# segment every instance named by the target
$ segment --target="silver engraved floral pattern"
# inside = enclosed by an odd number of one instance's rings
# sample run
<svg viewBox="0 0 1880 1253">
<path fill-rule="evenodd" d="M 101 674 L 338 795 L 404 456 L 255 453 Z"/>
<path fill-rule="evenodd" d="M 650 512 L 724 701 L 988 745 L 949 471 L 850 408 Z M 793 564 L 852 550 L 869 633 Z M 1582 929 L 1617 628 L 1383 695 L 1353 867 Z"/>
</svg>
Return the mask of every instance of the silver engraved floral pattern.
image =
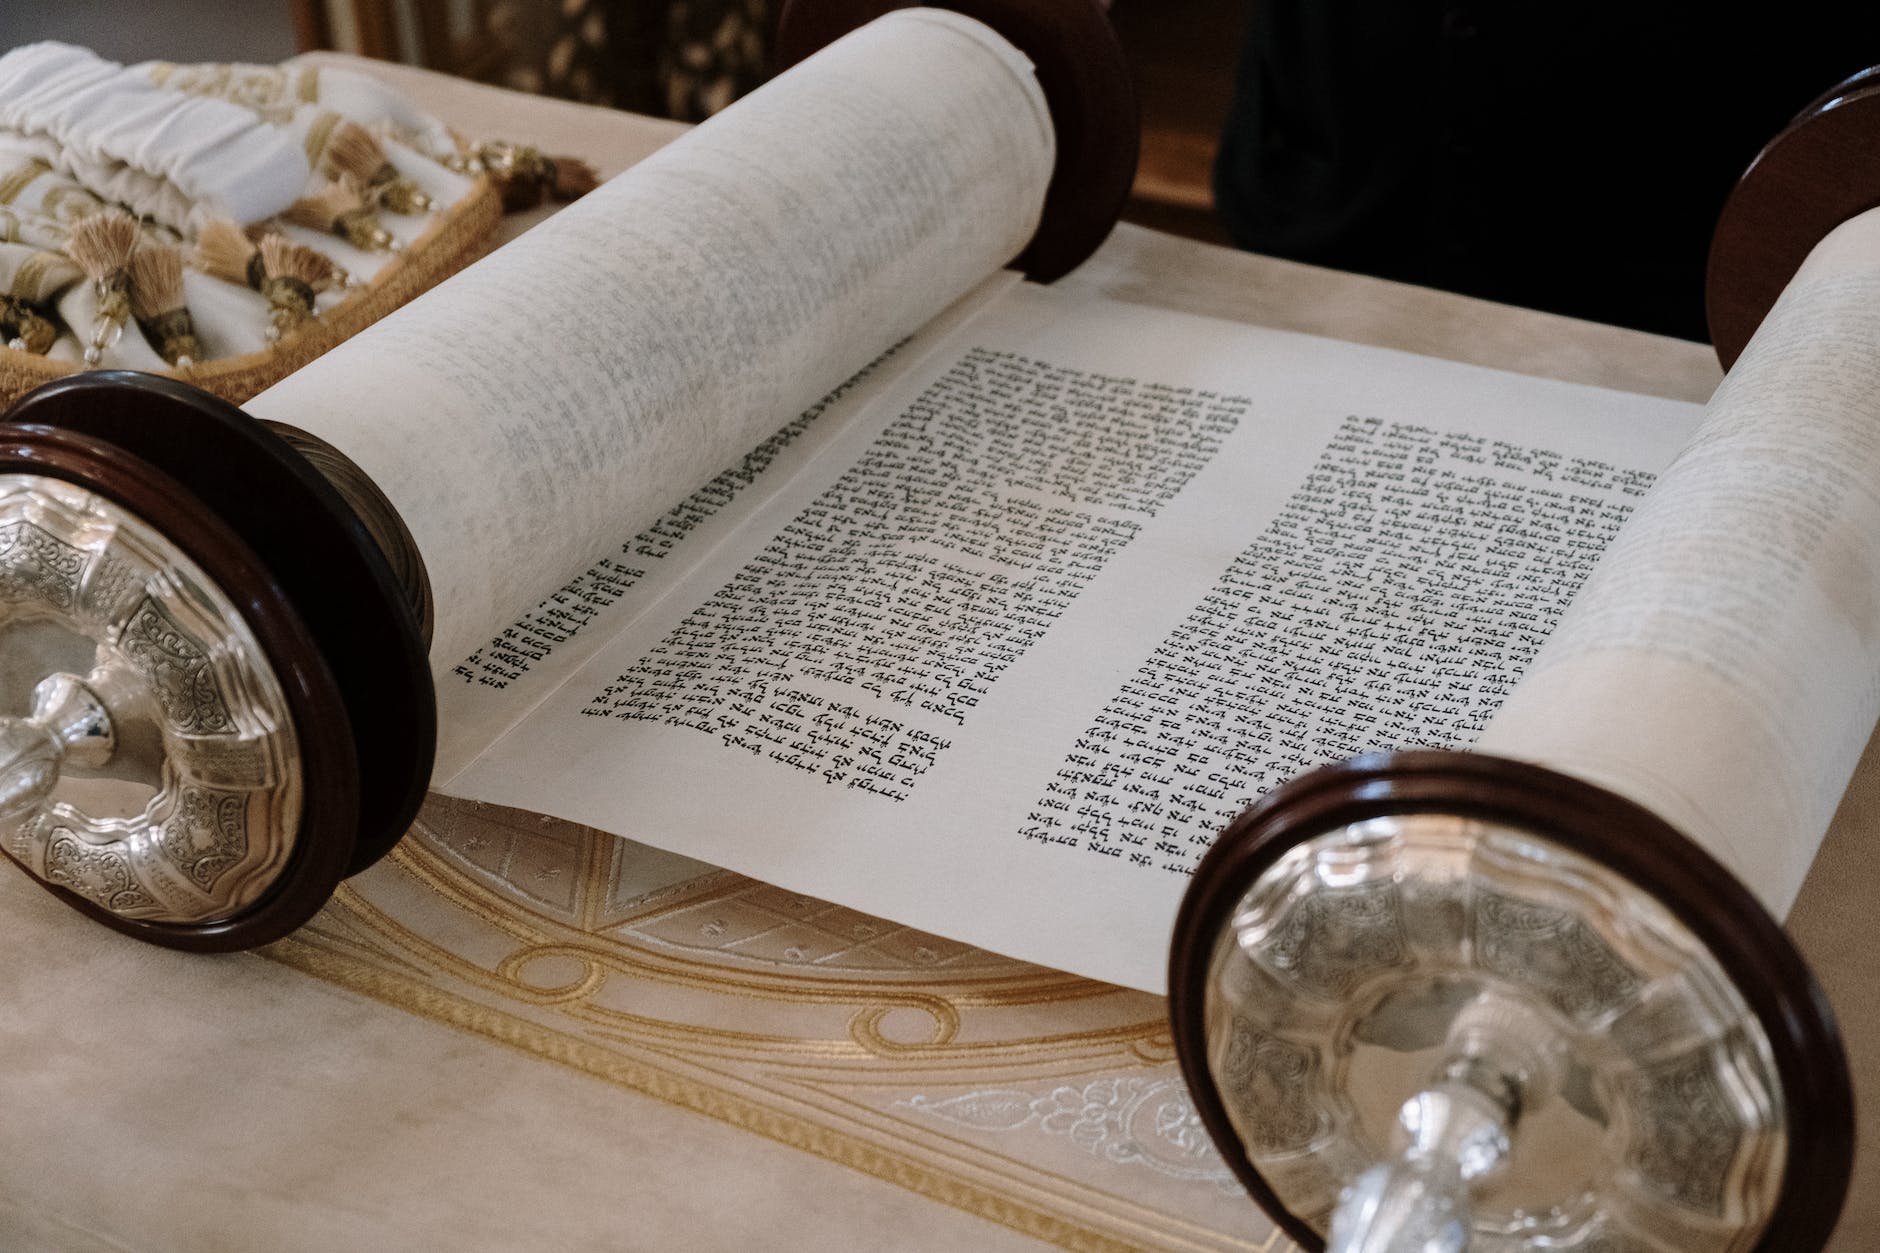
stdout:
<svg viewBox="0 0 1880 1253">
<path fill-rule="evenodd" d="M 1700 1051 L 1642 1072 L 1639 1098 L 1642 1128 L 1636 1162 L 1639 1172 L 1661 1192 L 1684 1207 L 1708 1214 L 1719 1214 L 1723 1208 L 1727 1175 L 1738 1153 L 1743 1134 L 1731 1101 L 1722 1089 L 1714 1055 Z"/>
<path fill-rule="evenodd" d="M 1560 1082 L 1526 1091 L 1511 1154 L 1491 1191 L 1479 1196 L 1470 1248 L 1511 1253 L 1541 1229 L 1559 1253 L 1634 1253 L 1668 1248 L 1751 1249 L 1783 1191 L 1787 1099 L 1762 1022 L 1711 947 L 1646 890 L 1613 867 L 1537 832 L 1458 815 L 1427 812 L 1366 819 L 1307 838 L 1247 883 L 1212 951 L 1203 1006 L 1208 1077 L 1251 1161 L 1286 1207 L 1308 1221 L 1329 1215 L 1344 1186 L 1363 1171 L 1397 1153 L 1388 1140 L 1403 1105 L 1462 1057 L 1496 1069 L 1551 1055 L 1562 1063 Z"/>
<path fill-rule="evenodd" d="M 1641 988 L 1640 976 L 1589 926 L 1577 915 L 1546 905 L 1516 900 L 1479 887 L 1475 895 L 1475 946 L 1481 967 L 1518 981 L 1542 993 L 1561 1012 L 1582 1022 L 1603 1018 L 1632 1001 Z"/>
<path fill-rule="evenodd" d="M 156 600 L 146 598 L 137 608 L 120 636 L 119 648 L 152 686 L 167 721 L 180 733 L 193 735 L 229 733 L 236 728 L 204 647 L 176 623 Z"/>
<path fill-rule="evenodd" d="M 27 862 L 41 843 L 48 820 L 44 812 L 30 816 L 5 834 L 6 849 L 17 860 Z"/>
<path fill-rule="evenodd" d="M 233 918 L 260 901 L 292 864 L 305 790 L 293 717 L 271 663 L 240 605 L 159 531 L 122 507 L 70 483 L 28 474 L 0 474 L 0 632 L 7 632 L 9 666 L 0 668 L 0 710 L 31 711 L 38 683 L 60 673 L 97 703 L 114 729 L 108 742 L 90 741 L 82 758 L 51 749 L 41 783 L 0 829 L 0 849 L 35 875 L 123 917 L 187 927 Z M 15 768 L 38 769 L 29 755 L 14 754 Z M 33 724 L 37 714 L 13 713 L 13 722 Z"/>
<path fill-rule="evenodd" d="M 1342 997 L 1361 978 L 1408 962 L 1409 954 L 1396 884 L 1382 880 L 1347 889 L 1324 889 L 1308 896 L 1289 909 L 1265 951 L 1267 965 L 1289 977 L 1300 989 L 1329 998 Z"/>
<path fill-rule="evenodd" d="M 1219 1064 L 1218 1081 L 1223 1101 L 1239 1113 L 1236 1120 L 1259 1153 L 1276 1153 L 1305 1148 L 1320 1132 L 1324 1118 L 1318 1108 L 1317 1057 L 1311 1049 L 1281 1039 L 1236 1016 L 1232 1021 L 1228 1042 Z"/>
<path fill-rule="evenodd" d="M 0 600 L 17 603 L 38 600 L 58 611 L 69 611 L 76 605 L 78 585 L 87 558 L 84 550 L 64 542 L 33 523 L 18 521 L 0 527 Z"/>
<path fill-rule="evenodd" d="M 66 833 L 55 833 L 47 850 L 45 876 L 47 882 L 64 887 L 114 912 L 123 913 L 149 908 L 153 902 L 136 881 L 127 854 L 117 847 L 88 847 Z"/>
<path fill-rule="evenodd" d="M 222 874 L 242 860 L 249 848 L 246 794 L 198 787 L 184 787 L 179 807 L 161 827 L 157 839 L 166 857 L 194 883 L 205 891 L 211 891 Z"/>
<path fill-rule="evenodd" d="M 1008 1132 L 1031 1129 L 1052 1137 L 1064 1137 L 1088 1154 L 1119 1164 L 1143 1167 L 1168 1177 L 1205 1180 L 1231 1187 L 1233 1178 L 1217 1155 L 1180 1079 L 1125 1076 L 1054 1086 L 1042 1092 L 1010 1088 L 991 1088 L 939 1099 L 918 1094 L 895 1105 L 978 1132 Z"/>
<path fill-rule="evenodd" d="M 120 618 L 125 604 L 149 572 L 129 559 L 108 551 L 100 560 L 85 584 L 85 599 L 91 610 L 101 619 L 109 621 Z"/>
</svg>

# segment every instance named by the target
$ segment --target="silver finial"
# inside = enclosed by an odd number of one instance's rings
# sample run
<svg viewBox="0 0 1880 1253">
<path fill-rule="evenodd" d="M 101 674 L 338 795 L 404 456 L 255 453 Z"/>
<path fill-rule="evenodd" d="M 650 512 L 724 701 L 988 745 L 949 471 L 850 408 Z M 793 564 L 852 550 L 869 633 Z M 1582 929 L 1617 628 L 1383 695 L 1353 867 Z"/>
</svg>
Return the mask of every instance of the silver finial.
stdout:
<svg viewBox="0 0 1880 1253">
<path fill-rule="evenodd" d="M 116 748 L 116 737 L 108 708 L 85 680 L 65 672 L 47 677 L 34 687 L 32 715 L 28 718 L 0 717 L 0 821 L 22 815 L 42 805 L 52 792 L 66 761 L 81 768 L 99 768 L 109 761 Z"/>
<path fill-rule="evenodd" d="M 1246 1160 L 1285 1211 L 1327 1237 L 1331 1253 L 1511 1253 L 1520 1250 L 1688 1249 L 1748 1253 L 1769 1221 L 1783 1189 L 1789 1115 L 1768 1035 L 1708 946 L 1653 897 L 1604 864 L 1531 831 L 1444 813 L 1414 813 L 1345 824 L 1297 843 L 1255 875 L 1214 942 L 1201 1001 L 1206 1072 Z"/>
<path fill-rule="evenodd" d="M 303 798 L 299 742 L 283 689 L 237 603 L 162 533 L 118 504 L 61 480 L 29 474 L 0 474 L 0 711 L 0 800 L 0 847 L 34 875 L 126 920 L 192 926 L 229 920 L 259 901 L 287 868 L 299 834 Z"/>
<path fill-rule="evenodd" d="M 1428 1087 L 1407 1099 L 1395 1120 L 1403 1143 L 1394 1159 L 1368 1169 L 1342 1193 L 1328 1233 L 1327 1253 L 1463 1253 L 1474 1225 L 1472 1194 L 1504 1168 L 1512 1151 L 1512 1137 L 1526 1107 L 1544 1105 L 1560 1082 L 1560 1052 L 1548 1026 L 1529 1006 L 1501 995 L 1486 993 L 1465 1005 L 1450 1026 L 1443 1063 Z"/>
</svg>

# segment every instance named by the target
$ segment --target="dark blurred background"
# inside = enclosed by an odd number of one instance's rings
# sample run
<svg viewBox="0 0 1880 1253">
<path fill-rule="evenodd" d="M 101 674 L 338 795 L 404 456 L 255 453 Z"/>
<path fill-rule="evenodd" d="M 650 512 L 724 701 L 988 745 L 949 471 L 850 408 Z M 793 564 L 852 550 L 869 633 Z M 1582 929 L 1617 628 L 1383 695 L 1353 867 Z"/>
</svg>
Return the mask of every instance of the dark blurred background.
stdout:
<svg viewBox="0 0 1880 1253">
<path fill-rule="evenodd" d="M 0 50 L 48 38 L 85 45 L 113 60 L 132 62 L 153 59 L 186 61 L 203 60 L 279 61 L 297 52 L 293 11 L 289 0 L 248 0 L 238 5 L 226 0 L 56 0 L 50 3 L 27 0 L 0 0 Z"/>
<path fill-rule="evenodd" d="M 1127 218 L 1195 238 L 1700 340 L 1703 268 L 1710 230 L 1731 183 L 1786 120 L 1839 78 L 1880 60 L 1880 4 L 1792 0 L 1777 11 L 1654 0 L 1595 5 L 1523 0 L 1112 0 L 1111 15 L 1134 69 L 1144 113 L 1143 156 Z M 327 47 L 398 59 L 509 87 L 688 120 L 702 119 L 763 81 L 778 0 L 271 0 L 232 6 L 225 0 L 67 0 L 38 6 L 0 0 L 0 48 L 38 38 L 72 39 L 119 60 L 279 60 L 302 48 Z"/>
</svg>

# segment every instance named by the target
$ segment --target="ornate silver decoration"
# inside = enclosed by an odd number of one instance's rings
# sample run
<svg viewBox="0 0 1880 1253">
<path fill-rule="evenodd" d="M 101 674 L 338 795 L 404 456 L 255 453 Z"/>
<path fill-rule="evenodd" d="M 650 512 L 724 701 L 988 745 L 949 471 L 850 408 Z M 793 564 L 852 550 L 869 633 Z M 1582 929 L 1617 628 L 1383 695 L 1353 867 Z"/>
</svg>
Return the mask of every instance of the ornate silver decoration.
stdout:
<svg viewBox="0 0 1880 1253">
<path fill-rule="evenodd" d="M 249 846 L 246 816 L 247 795 L 186 786 L 181 790 L 182 804 L 158 830 L 157 840 L 167 857 L 196 885 L 209 892 L 218 879 L 239 862 Z"/>
<path fill-rule="evenodd" d="M 98 619 L 107 621 L 122 618 L 126 608 L 123 602 L 128 595 L 138 591 L 151 572 L 121 554 L 106 551 L 94 564 L 82 593 L 85 604 L 91 615 Z"/>
<path fill-rule="evenodd" d="M 17 603 L 37 600 L 57 611 L 70 611 L 76 603 L 78 582 L 85 559 L 85 552 L 30 523 L 21 521 L 0 527 L 0 600 Z"/>
<path fill-rule="evenodd" d="M 64 481 L 29 475 L 0 475 L 0 709 L 15 715 L 0 718 L 0 845 L 31 873 L 125 918 L 184 925 L 225 921 L 260 900 L 287 864 L 298 834 L 302 797 L 298 744 L 284 693 L 236 603 L 154 528 L 113 503 Z"/>
<path fill-rule="evenodd" d="M 1395 883 L 1383 881 L 1348 889 L 1330 889 L 1314 893 L 1288 914 L 1264 950 L 1268 966 L 1286 973 L 1299 988 L 1326 997 L 1339 997 L 1348 992 L 1357 979 L 1380 968 L 1400 965 L 1408 953 Z"/>
<path fill-rule="evenodd" d="M 87 847 L 63 830 L 54 836 L 46 853 L 44 878 L 114 912 L 132 914 L 148 909 L 154 904 L 138 883 L 127 854 L 122 849 Z"/>
<path fill-rule="evenodd" d="M 1708 1214 L 1720 1214 L 1726 1200 L 1727 1174 L 1738 1155 L 1741 1131 L 1731 1114 L 1731 1100 L 1719 1081 L 1717 1062 L 1707 1053 L 1695 1053 L 1646 1070 L 1640 1080 L 1640 1101 L 1646 1131 L 1635 1160 L 1641 1174 L 1678 1204 Z"/>
<path fill-rule="evenodd" d="M 1474 893 L 1477 958 L 1485 969 L 1532 986 L 1568 1017 L 1590 1021 L 1606 1017 L 1638 996 L 1640 978 L 1584 920 L 1565 909 L 1514 899 L 1480 887 Z"/>
<path fill-rule="evenodd" d="M 191 735 L 227 733 L 235 726 L 218 685 L 205 647 L 172 619 L 155 600 L 145 599 L 136 608 L 119 637 L 119 646 L 134 667 L 149 681 L 167 719 L 177 731 Z"/>
<path fill-rule="evenodd" d="M 1227 1046 L 1218 1063 L 1221 1079 L 1261 1114 L 1249 1129 L 1252 1138 L 1263 1153 L 1277 1153 L 1306 1148 L 1320 1132 L 1325 1120 L 1309 1098 L 1316 1083 L 1317 1053 L 1263 1031 L 1237 1015 L 1231 1019 Z"/>
<path fill-rule="evenodd" d="M 1213 952 L 1205 1001 L 1209 1070 L 1246 1156 L 1291 1212 L 1318 1226 L 1338 1253 L 1447 1249 L 1502 1253 L 1541 1247 L 1584 1253 L 1702 1247 L 1710 1253 L 1749 1253 L 1780 1196 L 1787 1145 L 1785 1105 L 1768 1038 L 1709 948 L 1653 898 L 1604 866 L 1534 833 L 1445 814 L 1374 819 L 1317 835 L 1286 852 L 1248 888 Z"/>
</svg>

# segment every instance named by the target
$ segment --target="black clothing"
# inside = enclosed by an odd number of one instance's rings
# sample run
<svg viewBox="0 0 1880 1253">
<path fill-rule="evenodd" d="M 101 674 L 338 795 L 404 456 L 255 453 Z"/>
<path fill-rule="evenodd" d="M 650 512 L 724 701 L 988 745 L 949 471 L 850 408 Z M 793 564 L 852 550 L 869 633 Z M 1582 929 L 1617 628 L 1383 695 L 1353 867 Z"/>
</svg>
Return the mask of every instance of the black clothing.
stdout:
<svg viewBox="0 0 1880 1253">
<path fill-rule="evenodd" d="M 1707 339 L 1702 317 L 1704 265 L 1711 229 L 1734 180 L 1792 116 L 1839 79 L 1880 60 L 1880 6 L 1866 0 L 1735 7 L 1644 0 L 1605 5 L 1508 0 L 1253 0 L 1236 95 L 1216 170 L 1217 203 L 1231 238 L 1252 250 L 1695 339 Z"/>
</svg>

